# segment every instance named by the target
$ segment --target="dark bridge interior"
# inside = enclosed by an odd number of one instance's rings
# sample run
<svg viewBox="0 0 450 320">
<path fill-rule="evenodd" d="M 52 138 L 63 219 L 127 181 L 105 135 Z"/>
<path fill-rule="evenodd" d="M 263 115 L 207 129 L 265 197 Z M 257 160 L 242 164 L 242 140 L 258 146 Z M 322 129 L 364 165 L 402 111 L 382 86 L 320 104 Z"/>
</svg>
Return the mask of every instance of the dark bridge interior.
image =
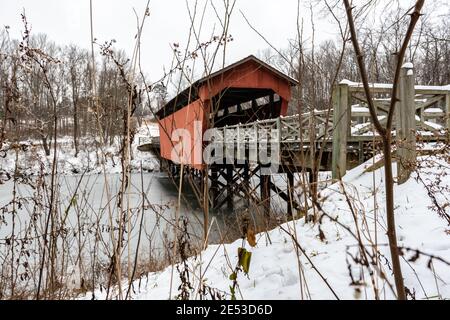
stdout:
<svg viewBox="0 0 450 320">
<path fill-rule="evenodd" d="M 271 89 L 237 88 L 227 88 L 212 98 L 213 103 L 210 118 L 214 117 L 214 127 L 221 127 L 227 125 L 243 124 L 254 121 L 279 117 L 281 108 L 281 98 Z"/>
</svg>

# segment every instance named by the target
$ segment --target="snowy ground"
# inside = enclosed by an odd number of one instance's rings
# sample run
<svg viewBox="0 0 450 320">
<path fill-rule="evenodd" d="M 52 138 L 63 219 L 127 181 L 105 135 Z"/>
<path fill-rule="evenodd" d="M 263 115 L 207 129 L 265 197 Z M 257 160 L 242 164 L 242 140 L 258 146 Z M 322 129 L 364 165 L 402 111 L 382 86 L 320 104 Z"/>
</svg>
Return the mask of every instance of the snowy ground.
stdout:
<svg viewBox="0 0 450 320">
<path fill-rule="evenodd" d="M 256 235 L 257 244 L 252 248 L 246 241 L 238 240 L 231 244 L 211 245 L 199 255 L 188 260 L 191 299 L 199 299 L 198 289 L 201 282 L 230 300 L 230 286 L 233 282 L 230 278 L 238 262 L 237 249 L 243 246 L 253 254 L 248 275 L 238 272 L 236 298 L 242 299 L 336 299 L 335 295 L 341 299 L 374 299 L 374 291 L 369 272 L 353 259 L 358 253 L 357 241 L 350 233 L 337 223 L 324 216 L 321 224 L 305 223 L 304 219 L 287 223 L 269 232 Z M 450 236 L 448 223 L 432 208 L 432 202 L 422 182 L 418 181 L 418 176 L 415 172 L 411 179 L 404 184 L 395 187 L 395 195 L 397 234 L 400 246 L 419 250 L 424 253 L 450 261 Z M 373 173 L 364 173 L 364 169 L 370 165 L 370 161 L 348 172 L 344 179 L 345 190 L 351 199 L 363 241 L 369 249 L 369 243 L 377 243 L 380 252 L 379 261 L 380 270 L 387 276 L 386 282 L 376 270 L 374 279 L 380 298 L 391 299 L 395 297 L 389 284 L 393 284 L 390 268 L 390 256 L 387 244 L 385 215 L 383 205 L 385 199 L 382 167 Z M 450 266 L 436 258 L 431 260 L 425 255 L 416 256 L 414 252 L 403 250 L 402 266 L 406 287 L 419 299 L 450 298 Z M 59 173 L 69 175 L 83 172 L 98 173 L 102 171 L 103 165 L 99 163 L 96 144 L 91 141 L 81 141 L 80 154 L 75 159 L 70 137 L 59 139 Z M 176 268 L 170 267 L 162 271 L 150 274 L 134 282 L 133 299 L 162 299 L 175 298 L 179 293 L 179 274 Z M 449 212 L 450 167 L 448 163 L 434 158 L 421 161 L 429 167 L 418 171 L 420 176 L 445 210 Z M 321 191 L 321 199 L 324 212 L 355 231 L 355 221 L 339 184 L 334 184 Z M 18 169 L 27 174 L 36 174 L 41 170 L 50 173 L 52 156 L 46 157 L 38 141 L 31 141 L 27 144 L 27 151 L 18 153 Z M 131 163 L 133 170 L 139 170 L 142 162 L 142 169 L 152 171 L 157 165 L 157 160 L 149 153 L 141 153 L 136 148 L 140 138 L 157 134 L 157 128 L 143 126 L 136 135 L 132 148 L 134 157 Z M 106 149 L 107 161 L 104 166 L 108 173 L 120 172 L 119 144 L 115 143 Z M 15 153 L 10 151 L 5 154 L 0 153 L 0 184 L 2 176 L 15 171 Z M 299 252 L 290 235 L 281 229 L 288 230 L 291 234 L 295 234 L 307 257 Z M 105 292 L 99 290 L 94 293 L 97 299 L 105 299 Z M 326 279 L 332 290 L 326 284 L 318 272 Z M 90 299 L 93 294 L 88 294 L 83 298 Z M 299 278 L 299 265 L 303 274 Z"/>
<path fill-rule="evenodd" d="M 221 293 L 226 299 L 230 299 L 231 275 L 238 261 L 238 248 L 243 246 L 252 253 L 248 277 L 239 271 L 237 279 L 236 299 L 336 299 L 334 295 L 305 256 L 300 253 L 300 261 L 297 257 L 297 251 L 291 237 L 279 227 L 269 232 L 256 235 L 257 245 L 253 248 L 245 241 L 240 240 L 224 245 L 211 245 L 199 255 L 188 260 L 189 270 L 189 281 L 194 289 L 190 290 L 190 299 L 199 299 L 198 289 L 201 282 Z M 319 224 L 305 223 L 304 219 L 286 223 L 281 227 L 297 235 L 298 241 L 317 269 L 327 281 L 339 299 L 374 299 L 374 292 L 369 273 L 353 260 L 349 254 L 355 256 L 358 251 L 356 239 L 350 233 L 328 218 L 324 218 L 320 227 L 324 237 L 320 240 Z M 400 247 L 409 247 L 450 261 L 450 242 L 447 222 L 431 209 L 432 204 L 423 185 L 415 180 L 415 175 L 403 185 L 395 186 L 395 196 L 397 235 Z M 387 282 L 377 275 L 374 279 L 381 299 L 391 299 L 396 298 L 388 283 L 394 284 L 390 268 L 390 257 L 387 245 L 385 213 L 383 207 L 384 199 L 383 168 L 371 173 L 363 173 L 367 163 L 348 172 L 344 179 L 345 189 L 352 199 L 364 243 L 377 243 L 380 251 L 379 262 L 380 269 L 386 274 Z M 423 255 L 416 258 L 414 252 L 403 251 L 402 266 L 406 287 L 419 299 L 450 298 L 450 266 L 436 259 L 431 260 Z M 175 298 L 179 293 L 179 274 L 176 268 L 169 267 L 161 272 L 152 273 L 134 282 L 134 299 L 164 299 Z M 355 230 L 353 217 L 338 184 L 334 184 L 322 192 L 323 208 L 326 213 Z M 421 171 L 421 178 L 430 182 L 435 180 L 434 174 L 443 170 L 449 172 L 448 163 L 443 166 Z M 450 175 L 440 177 L 442 186 L 450 186 Z M 105 290 L 94 292 L 97 299 L 105 299 Z M 444 204 L 448 196 L 444 194 L 436 198 Z M 304 274 L 299 278 L 299 264 Z M 83 298 L 92 299 L 92 292 Z M 170 288 L 172 270 L 173 274 L 172 290 Z M 379 203 L 376 213 L 373 205 Z M 375 213 L 379 222 L 375 224 Z M 353 286 L 350 271 L 354 281 Z"/>
<path fill-rule="evenodd" d="M 79 153 L 77 157 L 74 156 L 73 137 L 62 137 L 58 139 L 58 173 L 65 175 L 75 174 L 79 174 L 85 171 L 88 174 L 94 174 L 102 172 L 104 168 L 106 173 L 117 173 L 121 172 L 121 167 L 119 151 L 121 143 L 117 140 L 111 145 L 107 145 L 104 149 L 106 157 L 106 161 L 103 166 L 101 160 L 103 158 L 98 148 L 98 143 L 91 138 L 81 138 L 79 142 Z M 46 174 L 51 173 L 51 164 L 53 160 L 53 154 L 46 156 L 40 140 L 28 140 L 20 143 L 23 148 L 18 152 L 18 170 L 24 174 L 37 175 L 41 170 Z M 157 125 L 152 124 L 148 125 L 143 125 L 136 134 L 132 146 L 132 159 L 130 164 L 132 171 L 139 171 L 142 163 L 142 168 L 146 171 L 152 171 L 158 168 L 158 161 L 152 153 L 146 152 L 140 152 L 137 148 L 140 137 L 154 136 L 159 134 Z M 13 150 L 5 151 L 10 148 L 10 143 L 7 142 L 0 151 L 0 178 L 6 174 L 11 174 L 15 171 L 16 155 Z"/>
</svg>

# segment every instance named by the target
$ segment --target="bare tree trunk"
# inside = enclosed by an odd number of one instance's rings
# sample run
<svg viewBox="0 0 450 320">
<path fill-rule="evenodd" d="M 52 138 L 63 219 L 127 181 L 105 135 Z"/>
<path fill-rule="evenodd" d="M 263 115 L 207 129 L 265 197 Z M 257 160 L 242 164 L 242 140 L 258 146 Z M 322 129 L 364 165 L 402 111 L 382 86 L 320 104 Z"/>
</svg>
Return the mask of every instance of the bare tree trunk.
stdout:
<svg viewBox="0 0 450 320">
<path fill-rule="evenodd" d="M 392 264 L 397 292 L 398 299 L 405 300 L 406 296 L 400 262 L 397 241 L 395 220 L 394 207 L 394 182 L 392 169 L 391 144 L 391 135 L 389 131 L 383 139 L 384 167 L 385 165 L 385 184 L 386 202 L 387 224 L 387 234 L 389 241 L 389 245 L 391 256 Z"/>
<path fill-rule="evenodd" d="M 73 137 L 74 141 L 75 157 L 77 157 L 79 152 L 78 143 L 78 107 L 76 102 L 74 100 L 73 105 Z"/>
<path fill-rule="evenodd" d="M 397 55 L 397 61 L 394 78 L 390 104 L 386 128 L 383 127 L 377 118 L 376 109 L 372 99 L 372 95 L 369 86 L 368 76 L 364 61 L 364 57 L 357 38 L 356 30 L 352 13 L 353 7 L 350 5 L 349 0 L 344 0 L 348 23 L 352 42 L 356 56 L 359 70 L 369 108 L 371 119 L 377 131 L 382 138 L 385 170 L 386 213 L 388 225 L 387 232 L 397 293 L 398 300 L 406 300 L 406 294 L 400 262 L 396 234 L 394 206 L 394 185 L 392 169 L 391 140 L 392 121 L 395 109 L 395 105 L 398 100 L 398 94 L 397 90 L 401 66 L 409 42 L 417 22 L 420 17 L 420 12 L 424 4 L 424 0 L 418 0 L 415 5 L 414 11 L 411 15 L 411 20 L 407 31 L 400 49 Z"/>
<path fill-rule="evenodd" d="M 41 134 L 41 139 L 42 143 L 45 153 L 46 156 L 50 156 L 50 147 L 48 143 L 47 136 L 43 134 Z"/>
</svg>

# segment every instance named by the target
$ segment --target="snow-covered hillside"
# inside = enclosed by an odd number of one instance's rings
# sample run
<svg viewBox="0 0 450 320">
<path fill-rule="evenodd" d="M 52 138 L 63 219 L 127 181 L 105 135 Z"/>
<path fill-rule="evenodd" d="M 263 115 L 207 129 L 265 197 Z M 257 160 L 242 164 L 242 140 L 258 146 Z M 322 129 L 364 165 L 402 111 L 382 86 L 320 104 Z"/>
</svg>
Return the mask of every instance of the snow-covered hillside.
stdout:
<svg viewBox="0 0 450 320">
<path fill-rule="evenodd" d="M 248 277 L 240 271 L 237 276 L 238 288 L 236 292 L 236 299 L 336 299 L 336 294 L 339 299 L 374 299 L 374 291 L 369 273 L 350 256 L 358 257 L 358 241 L 343 227 L 324 216 L 321 224 L 304 223 L 304 219 L 286 223 L 269 232 L 256 235 L 257 245 L 253 249 L 246 241 L 238 240 L 231 244 L 211 245 L 199 255 L 188 260 L 190 282 L 193 288 L 190 292 L 190 299 L 199 299 L 198 289 L 201 282 L 223 294 L 225 299 L 230 299 L 231 275 L 238 261 L 238 248 L 243 246 L 252 253 Z M 450 298 L 450 266 L 436 258 L 430 261 L 429 254 L 450 261 L 450 239 L 448 223 L 432 210 L 432 203 L 422 183 L 416 180 L 418 174 L 414 174 L 404 185 L 395 186 L 395 196 L 397 232 L 400 247 L 420 250 L 423 254 L 417 255 L 415 251 L 403 250 L 402 267 L 407 289 L 418 299 Z M 363 241 L 368 251 L 372 252 L 369 242 L 377 245 L 381 253 L 378 257 L 379 272 L 375 271 L 373 280 L 378 289 L 380 299 L 394 299 L 395 295 L 388 282 L 393 286 L 393 279 L 390 267 L 390 256 L 387 244 L 385 215 L 383 207 L 384 200 L 383 168 L 371 173 L 364 173 L 367 163 L 348 172 L 344 179 L 345 190 L 352 202 Z M 164 299 L 175 298 L 179 293 L 180 278 L 176 268 L 169 267 L 161 272 L 151 273 L 134 282 L 134 299 Z M 356 230 L 354 220 L 340 185 L 335 183 L 322 192 L 323 210 L 344 225 Z M 443 167 L 420 170 L 420 177 L 431 184 L 435 173 L 449 170 L 446 162 Z M 281 229 L 289 231 L 297 237 L 299 243 L 315 266 L 316 271 L 303 253 L 298 252 L 291 236 Z M 450 186 L 450 176 L 441 176 L 440 185 Z M 97 299 L 105 298 L 105 290 L 94 292 Z M 423 162 L 429 164 L 439 160 L 431 157 Z M 445 201 L 446 195 L 440 195 L 437 200 Z M 389 281 L 382 280 L 381 271 L 385 274 Z M 327 285 L 318 272 L 325 278 L 332 290 Z M 374 203 L 378 203 L 378 209 L 374 212 Z M 170 287 L 172 271 L 173 275 L 172 291 Z M 87 300 L 92 297 L 91 293 L 84 296 Z M 300 279 L 299 270 L 303 273 Z"/>
</svg>

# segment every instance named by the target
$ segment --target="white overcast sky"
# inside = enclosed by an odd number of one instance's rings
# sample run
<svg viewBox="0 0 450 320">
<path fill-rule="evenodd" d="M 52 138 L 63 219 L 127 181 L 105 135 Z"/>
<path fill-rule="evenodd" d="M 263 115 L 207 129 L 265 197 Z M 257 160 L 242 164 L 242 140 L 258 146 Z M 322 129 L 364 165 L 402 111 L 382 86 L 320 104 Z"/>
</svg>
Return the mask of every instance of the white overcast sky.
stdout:
<svg viewBox="0 0 450 320">
<path fill-rule="evenodd" d="M 0 0 L 0 26 L 9 25 L 12 37 L 19 38 L 22 28 L 19 14 L 25 9 L 28 20 L 32 28 L 32 33 L 45 33 L 58 44 L 66 44 L 73 43 L 86 48 L 90 47 L 89 0 Z M 240 12 L 241 9 L 252 24 L 278 48 L 287 47 L 288 41 L 296 36 L 296 22 L 297 0 L 272 1 L 268 0 L 237 0 L 230 26 L 230 33 L 234 39 L 227 50 L 227 64 L 251 54 L 255 54 L 260 50 L 265 50 L 269 46 L 253 31 L 247 25 Z M 164 66 L 169 67 L 172 59 L 171 43 L 178 43 L 182 46 L 186 44 L 190 22 L 185 0 L 150 0 L 151 13 L 146 23 L 142 39 L 142 50 L 141 59 L 143 67 L 152 79 L 160 78 Z M 112 39 L 117 40 L 116 47 L 125 49 L 130 57 L 134 44 L 134 36 L 136 32 L 136 21 L 133 8 L 142 16 L 147 0 L 93 0 L 94 37 L 103 42 Z M 212 35 L 215 24 L 216 35 L 220 30 L 220 25 L 211 6 L 208 4 L 201 38 L 206 41 Z M 317 34 L 318 38 L 325 39 L 334 35 L 335 29 L 325 28 L 320 25 Z M 310 13 L 306 7 L 301 7 L 302 15 L 309 20 Z M 201 11 L 205 2 L 211 0 L 198 0 L 198 11 Z M 305 33 L 311 33 L 310 24 L 305 21 Z M 218 10 L 222 7 L 222 0 L 214 0 Z M 188 0 L 192 8 L 196 1 Z"/>
<path fill-rule="evenodd" d="M 21 29 L 20 14 L 25 8 L 28 20 L 32 27 L 32 33 L 45 33 L 58 44 L 66 44 L 73 43 L 88 49 L 90 45 L 89 9 L 89 0 L 0 0 L 0 26 L 9 25 L 12 37 L 19 38 Z M 297 0 L 237 0 L 232 18 L 229 32 L 234 38 L 227 51 L 227 64 L 251 54 L 265 49 L 269 46 L 253 31 L 249 27 L 241 15 L 241 9 L 253 25 L 277 48 L 287 48 L 288 40 L 294 38 L 296 33 Z M 142 39 L 142 66 L 153 81 L 162 76 L 163 66 L 168 68 L 172 59 L 171 43 L 180 43 L 181 47 L 186 44 L 190 22 L 185 0 L 150 0 L 151 13 L 146 23 Z M 124 49 L 131 56 L 136 30 L 136 21 L 133 7 L 141 16 L 148 0 L 93 0 L 94 36 L 100 41 L 116 39 L 116 47 Z M 337 35 L 337 28 L 330 18 L 321 18 L 317 12 L 315 18 L 316 37 L 317 43 Z M 214 29 L 220 32 L 220 25 L 210 4 L 208 5 L 201 38 L 207 41 Z M 311 35 L 310 13 L 306 5 L 307 1 L 301 1 L 301 14 L 304 18 L 305 34 Z M 198 0 L 198 8 L 200 12 L 205 2 L 211 0 Z M 218 8 L 222 7 L 223 0 L 213 0 Z M 188 0 L 189 6 L 193 6 L 195 0 Z M 400 0 L 411 4 L 412 1 Z"/>
</svg>

